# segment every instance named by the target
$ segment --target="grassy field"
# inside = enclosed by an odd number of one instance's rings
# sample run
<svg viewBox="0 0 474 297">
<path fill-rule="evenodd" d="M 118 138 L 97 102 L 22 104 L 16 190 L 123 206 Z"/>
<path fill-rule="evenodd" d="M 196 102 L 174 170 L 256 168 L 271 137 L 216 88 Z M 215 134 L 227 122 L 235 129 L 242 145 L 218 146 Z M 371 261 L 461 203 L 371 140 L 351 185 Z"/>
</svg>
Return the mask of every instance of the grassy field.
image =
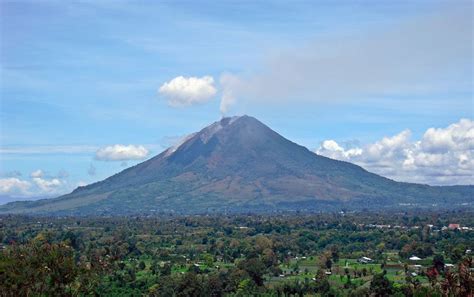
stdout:
<svg viewBox="0 0 474 297">
<path fill-rule="evenodd" d="M 343 286 L 349 282 L 349 277 L 351 283 L 361 286 L 370 283 L 372 275 L 382 273 L 384 270 L 388 279 L 396 283 L 402 284 L 406 282 L 406 276 L 404 264 L 399 259 L 398 253 L 394 252 L 388 252 L 383 254 L 386 260 L 386 265 L 382 269 L 382 264 L 377 262 L 365 264 L 357 262 L 357 259 L 346 258 L 342 258 L 332 265 L 330 270 L 331 274 L 328 277 L 331 283 L 339 286 Z M 280 282 L 284 280 L 303 280 L 307 279 L 312 280 L 315 276 L 319 268 L 317 256 L 311 256 L 296 259 L 295 257 L 287 263 L 280 264 L 284 277 L 273 277 L 268 281 L 273 282 Z M 417 280 L 421 283 L 428 283 L 428 278 L 418 275 L 412 278 Z M 423 263 L 431 263 L 432 259 L 424 259 Z"/>
</svg>

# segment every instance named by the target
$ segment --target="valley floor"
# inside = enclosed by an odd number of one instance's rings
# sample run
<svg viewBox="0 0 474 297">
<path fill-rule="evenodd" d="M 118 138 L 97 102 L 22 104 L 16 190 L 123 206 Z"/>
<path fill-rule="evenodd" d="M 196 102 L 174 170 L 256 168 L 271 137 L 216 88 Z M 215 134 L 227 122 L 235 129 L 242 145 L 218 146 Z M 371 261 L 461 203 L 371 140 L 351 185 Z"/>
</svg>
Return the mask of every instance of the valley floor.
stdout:
<svg viewBox="0 0 474 297">
<path fill-rule="evenodd" d="M 393 296 L 473 296 L 473 263 L 471 251 L 474 245 L 474 217 L 472 212 L 424 212 L 406 213 L 341 213 L 325 214 L 237 215 L 134 217 L 40 217 L 0 216 L 0 290 L 2 296 L 80 296 L 89 295 L 114 296 Z"/>
</svg>

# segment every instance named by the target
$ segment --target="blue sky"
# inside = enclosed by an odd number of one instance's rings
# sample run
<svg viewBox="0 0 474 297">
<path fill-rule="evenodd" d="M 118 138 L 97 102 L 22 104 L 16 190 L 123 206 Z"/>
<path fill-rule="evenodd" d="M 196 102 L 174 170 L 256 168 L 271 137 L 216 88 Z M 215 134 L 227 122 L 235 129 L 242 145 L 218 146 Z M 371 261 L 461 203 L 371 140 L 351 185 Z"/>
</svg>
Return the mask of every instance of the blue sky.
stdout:
<svg viewBox="0 0 474 297">
<path fill-rule="evenodd" d="M 0 1 L 1 48 L 0 197 L 26 198 L 58 195 L 69 191 L 78 185 L 99 180 L 160 152 L 186 134 L 196 131 L 221 117 L 222 100 L 226 101 L 225 115 L 249 114 L 256 117 L 284 136 L 322 154 L 355 162 L 371 170 L 395 179 L 437 184 L 464 184 L 472 178 L 473 106 L 472 1 L 272 1 Z M 205 76 L 213 79 L 206 94 L 185 93 L 173 79 L 182 76 L 185 86 L 193 86 L 189 78 L 194 77 L 199 84 Z M 127 149 L 123 155 L 97 158 L 98 150 L 106 154 L 122 148 Z M 171 83 L 168 92 L 158 90 L 166 83 Z M 346 154 L 351 149 L 362 150 L 358 155 Z M 394 140 L 405 130 L 401 144 Z M 438 128 L 432 136 L 429 128 Z"/>
</svg>

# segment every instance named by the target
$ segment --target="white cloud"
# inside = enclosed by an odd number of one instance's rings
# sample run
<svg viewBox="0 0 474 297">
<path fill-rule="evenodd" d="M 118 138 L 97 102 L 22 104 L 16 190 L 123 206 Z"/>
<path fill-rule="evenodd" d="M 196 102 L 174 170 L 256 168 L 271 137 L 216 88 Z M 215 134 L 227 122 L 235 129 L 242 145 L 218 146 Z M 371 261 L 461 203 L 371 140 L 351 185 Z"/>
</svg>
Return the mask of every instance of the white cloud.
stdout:
<svg viewBox="0 0 474 297">
<path fill-rule="evenodd" d="M 98 160 L 107 161 L 117 161 L 138 160 L 143 159 L 148 156 L 149 152 L 144 146 L 140 145 L 125 145 L 117 144 L 112 146 L 108 146 L 100 149 L 96 152 L 95 158 Z"/>
<path fill-rule="evenodd" d="M 424 150 L 434 153 L 443 153 L 452 150 L 474 150 L 474 131 L 473 122 L 467 119 L 463 119 L 458 123 L 453 124 L 444 129 L 431 128 L 426 131 L 423 137 L 421 144 Z"/>
<path fill-rule="evenodd" d="M 166 97 L 170 106 L 175 107 L 183 107 L 206 102 L 210 99 L 218 92 L 214 84 L 214 80 L 211 76 L 195 77 L 187 77 L 179 76 L 164 84 L 159 88 L 159 93 Z"/>
<path fill-rule="evenodd" d="M 0 181 L 0 200 L 0 204 L 17 200 L 32 199 L 46 197 L 53 197 L 70 192 L 73 188 L 66 180 L 67 176 L 66 172 L 62 169 L 58 174 L 58 176 L 49 176 L 43 170 L 39 169 L 34 171 L 30 174 L 30 179 L 21 179 L 16 177 L 6 178 L 1 178 Z"/>
<path fill-rule="evenodd" d="M 367 162 L 377 162 L 381 159 L 395 159 L 400 157 L 404 155 L 408 145 L 409 145 L 409 139 L 411 135 L 411 131 L 405 130 L 394 136 L 390 137 L 384 137 L 383 139 L 372 144 L 367 147 L 365 157 Z"/>
<path fill-rule="evenodd" d="M 57 192 L 58 190 L 65 182 L 57 178 L 48 179 L 44 179 L 40 177 L 34 177 L 32 180 L 39 189 L 42 194 L 53 193 Z"/>
<path fill-rule="evenodd" d="M 44 174 L 42 170 L 39 169 L 35 171 L 30 174 L 31 177 L 35 178 L 39 178 L 43 176 Z"/>
<path fill-rule="evenodd" d="M 407 129 L 391 137 L 385 137 L 381 140 L 361 147 L 351 148 L 344 148 L 333 140 L 323 141 L 316 153 L 332 158 L 353 162 L 364 167 L 368 170 L 399 181 L 416 182 L 440 185 L 449 184 L 472 184 L 474 175 L 474 121 L 467 119 L 461 119 L 460 121 L 445 128 L 431 128 L 426 131 L 421 139 L 417 141 L 410 141 L 411 132 Z"/>
<path fill-rule="evenodd" d="M 27 181 L 22 180 L 18 178 L 3 178 L 5 179 L 0 179 L 0 194 L 19 195 L 27 195 L 29 190 L 31 186 L 31 183 Z"/>
<path fill-rule="evenodd" d="M 327 156 L 335 159 L 348 158 L 362 154 L 362 149 L 358 148 L 353 148 L 346 150 L 340 146 L 339 145 L 338 143 L 333 140 L 327 140 L 322 142 L 320 149 L 323 152 L 325 152 L 325 156 Z"/>
<path fill-rule="evenodd" d="M 64 192 L 68 189 L 63 188 L 66 184 L 66 178 L 70 175 L 64 170 L 60 170 L 56 176 L 51 176 L 47 173 L 40 169 L 37 169 L 30 174 L 31 180 L 34 186 L 36 186 L 34 193 L 38 195 L 52 194 L 56 194 Z"/>
</svg>

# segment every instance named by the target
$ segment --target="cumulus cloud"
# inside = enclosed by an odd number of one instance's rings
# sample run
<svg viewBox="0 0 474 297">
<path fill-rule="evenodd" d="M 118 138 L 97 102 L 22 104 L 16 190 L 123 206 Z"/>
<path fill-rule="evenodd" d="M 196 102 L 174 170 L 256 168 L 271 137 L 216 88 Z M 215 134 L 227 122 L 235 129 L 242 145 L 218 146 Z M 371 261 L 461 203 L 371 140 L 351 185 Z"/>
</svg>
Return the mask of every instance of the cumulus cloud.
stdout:
<svg viewBox="0 0 474 297">
<path fill-rule="evenodd" d="M 453 184 L 472 184 L 474 173 L 474 121 L 465 118 L 444 128 L 431 128 L 426 131 L 420 140 L 411 141 L 411 133 L 408 129 L 390 137 L 385 137 L 379 141 L 360 147 L 349 147 L 345 148 L 333 140 L 327 140 L 322 142 L 316 153 L 335 159 L 350 161 L 362 166 L 368 170 L 399 181 L 416 182 L 438 185 Z"/>
<path fill-rule="evenodd" d="M 362 154 L 362 149 L 358 148 L 353 148 L 346 150 L 340 146 L 339 145 L 338 143 L 333 140 L 324 140 L 321 145 L 320 150 L 325 153 L 326 156 L 337 159 L 341 158 L 341 156 L 344 158 L 350 158 Z"/>
<path fill-rule="evenodd" d="M 125 145 L 117 144 L 112 146 L 108 146 L 100 149 L 96 152 L 95 159 L 103 161 L 117 161 L 138 160 L 143 159 L 148 156 L 149 152 L 144 146 L 140 145 Z"/>
<path fill-rule="evenodd" d="M 409 140 L 411 136 L 411 130 L 404 130 L 398 134 L 391 137 L 384 137 L 383 139 L 372 144 L 367 147 L 365 157 L 368 162 L 377 162 L 382 159 L 398 159 L 403 157 L 410 144 Z"/>
<path fill-rule="evenodd" d="M 443 129 L 430 128 L 426 131 L 421 142 L 423 149 L 431 153 L 444 153 L 451 150 L 474 150 L 474 130 L 472 126 L 472 121 L 467 119 L 463 119 L 458 123 L 453 124 Z"/>
<path fill-rule="evenodd" d="M 45 173 L 41 170 L 39 169 L 37 170 L 32 172 L 30 175 L 32 178 L 39 178 L 43 176 L 44 174 Z"/>
<path fill-rule="evenodd" d="M 472 88 L 472 6 L 469 2 L 464 8 L 460 3 L 444 9 L 441 13 L 429 13 L 401 19 L 383 26 L 374 27 L 358 33 L 353 31 L 343 36 L 320 37 L 309 44 L 276 51 L 268 55 L 258 68 L 243 74 L 226 74 L 221 79 L 222 97 L 221 110 L 227 111 L 230 102 L 242 101 L 279 102 L 293 103 L 297 100 L 307 102 L 345 101 L 366 98 L 378 98 L 389 95 L 396 96 L 400 94 L 431 94 L 456 90 L 470 92 Z"/>
<path fill-rule="evenodd" d="M 163 84 L 159 89 L 160 94 L 167 98 L 168 104 L 173 107 L 183 107 L 203 103 L 209 100 L 218 92 L 214 84 L 214 80 L 211 76 L 195 77 L 187 77 L 179 76 Z"/>
<path fill-rule="evenodd" d="M 17 195 L 26 195 L 30 192 L 27 191 L 31 188 L 31 183 L 27 181 L 19 179 L 20 178 L 2 178 L 4 179 L 0 179 L 0 194 Z"/>
<path fill-rule="evenodd" d="M 59 171 L 57 176 L 50 176 L 41 169 L 37 169 L 30 174 L 29 178 L 22 179 L 17 177 L 0 178 L 0 204 L 12 201 L 48 197 L 52 197 L 61 195 L 71 191 L 73 185 L 69 185 L 66 179 L 68 176 L 67 172 L 63 170 Z"/>
<path fill-rule="evenodd" d="M 53 193 L 57 192 L 57 191 L 64 183 L 65 182 L 57 178 L 47 179 L 46 179 L 39 177 L 34 177 L 32 180 L 34 183 L 39 189 L 42 194 Z"/>
<path fill-rule="evenodd" d="M 66 181 L 58 178 L 54 178 L 32 177 L 31 180 L 27 180 L 14 177 L 8 178 L 0 178 L 0 195 L 4 196 L 0 198 L 0 204 L 11 201 L 41 197 L 57 195 L 63 194 L 68 192 L 71 190 L 68 186 Z"/>
</svg>

